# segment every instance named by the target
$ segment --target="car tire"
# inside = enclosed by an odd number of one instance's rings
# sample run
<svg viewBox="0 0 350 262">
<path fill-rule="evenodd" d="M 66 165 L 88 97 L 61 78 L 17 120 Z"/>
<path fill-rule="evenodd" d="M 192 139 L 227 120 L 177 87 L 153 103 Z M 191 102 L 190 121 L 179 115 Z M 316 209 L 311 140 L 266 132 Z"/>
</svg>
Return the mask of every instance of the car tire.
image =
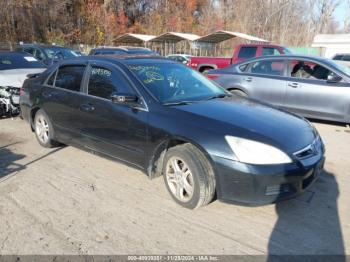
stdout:
<svg viewBox="0 0 350 262">
<path fill-rule="evenodd" d="M 199 69 L 199 72 L 204 75 L 206 75 L 210 69 L 211 70 L 215 68 L 209 67 L 203 67 Z"/>
<path fill-rule="evenodd" d="M 192 144 L 187 143 L 185 144 L 178 145 L 169 149 L 166 154 L 163 163 L 163 176 L 166 187 L 168 191 L 176 203 L 186 208 L 193 209 L 206 205 L 213 199 L 215 192 L 215 178 L 212 166 L 208 160 L 200 150 Z"/>
<path fill-rule="evenodd" d="M 238 96 L 247 97 L 248 95 L 246 93 L 241 90 L 237 89 L 233 89 L 229 90 L 231 94 L 238 95 Z"/>
<path fill-rule="evenodd" d="M 36 112 L 34 120 L 34 131 L 37 139 L 40 145 L 44 147 L 49 148 L 55 147 L 59 145 L 59 143 L 53 139 L 54 137 L 54 130 L 51 122 L 49 118 L 45 112 L 41 109 Z"/>
</svg>

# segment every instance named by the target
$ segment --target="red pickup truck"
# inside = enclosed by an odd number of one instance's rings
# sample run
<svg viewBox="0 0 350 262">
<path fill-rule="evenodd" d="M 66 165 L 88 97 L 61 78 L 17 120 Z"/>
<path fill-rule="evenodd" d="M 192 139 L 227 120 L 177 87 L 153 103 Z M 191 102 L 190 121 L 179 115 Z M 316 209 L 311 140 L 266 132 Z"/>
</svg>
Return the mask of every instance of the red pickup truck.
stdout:
<svg viewBox="0 0 350 262">
<path fill-rule="evenodd" d="M 228 66 L 245 60 L 250 58 L 262 56 L 267 55 L 271 55 L 288 54 L 292 52 L 285 47 L 277 45 L 265 44 L 243 44 L 235 47 L 234 49 L 233 58 L 217 57 L 191 57 L 188 65 L 192 68 L 201 72 L 212 69 L 223 68 Z"/>
</svg>

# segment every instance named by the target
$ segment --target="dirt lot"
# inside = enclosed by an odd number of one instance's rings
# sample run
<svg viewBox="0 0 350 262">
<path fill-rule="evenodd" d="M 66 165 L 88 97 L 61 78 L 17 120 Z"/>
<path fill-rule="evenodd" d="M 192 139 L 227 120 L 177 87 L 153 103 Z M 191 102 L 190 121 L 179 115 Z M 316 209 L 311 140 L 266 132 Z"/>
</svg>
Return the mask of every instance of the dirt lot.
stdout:
<svg viewBox="0 0 350 262">
<path fill-rule="evenodd" d="M 120 164 L 71 147 L 66 147 L 50 150 L 41 148 L 25 122 L 18 119 L 0 119 L 0 254 L 198 254 L 350 254 L 350 129 L 343 126 L 320 123 L 315 124 L 326 144 L 327 152 L 326 171 L 310 190 L 299 198 L 274 205 L 259 207 L 245 207 L 230 205 L 216 201 L 208 206 L 194 211 L 184 209 L 174 203 L 166 191 L 162 178 L 151 181 L 140 172 Z"/>
</svg>

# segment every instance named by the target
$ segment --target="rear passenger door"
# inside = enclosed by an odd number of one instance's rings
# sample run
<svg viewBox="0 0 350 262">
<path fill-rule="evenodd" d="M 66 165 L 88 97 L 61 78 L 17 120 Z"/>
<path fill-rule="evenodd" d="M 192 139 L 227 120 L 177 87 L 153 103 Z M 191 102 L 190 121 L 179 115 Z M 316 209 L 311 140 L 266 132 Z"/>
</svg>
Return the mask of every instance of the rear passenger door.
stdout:
<svg viewBox="0 0 350 262">
<path fill-rule="evenodd" d="M 79 109 L 81 113 L 81 120 L 80 131 L 89 141 L 89 146 L 94 150 L 111 156 L 129 163 L 135 164 L 140 167 L 144 165 L 144 155 L 147 139 L 146 124 L 148 113 L 147 109 L 144 103 L 137 108 L 123 104 L 119 104 L 112 102 L 111 97 L 115 95 L 125 94 L 138 96 L 141 102 L 141 97 L 133 87 L 127 76 L 123 72 L 122 70 L 111 64 L 100 62 L 93 62 L 89 67 L 87 74 L 87 81 L 83 91 L 87 94 L 84 100 L 80 101 Z"/>
<path fill-rule="evenodd" d="M 247 91 L 249 96 L 256 99 L 279 106 L 283 104 L 285 93 L 286 95 L 286 80 L 285 76 L 286 72 L 286 63 L 284 59 L 263 59 L 255 61 L 249 64 L 246 70 L 244 75 L 241 80 L 242 85 Z"/>
<path fill-rule="evenodd" d="M 48 115 L 54 126 L 55 133 L 59 138 L 59 140 L 69 142 L 69 141 L 76 142 L 81 142 L 82 138 L 79 131 L 80 120 L 79 105 L 84 99 L 85 95 L 81 91 L 82 82 L 86 66 L 85 64 L 71 64 L 67 65 L 61 65 L 58 69 L 53 72 L 44 85 L 44 87 L 41 94 L 43 103 L 42 107 Z"/>
</svg>

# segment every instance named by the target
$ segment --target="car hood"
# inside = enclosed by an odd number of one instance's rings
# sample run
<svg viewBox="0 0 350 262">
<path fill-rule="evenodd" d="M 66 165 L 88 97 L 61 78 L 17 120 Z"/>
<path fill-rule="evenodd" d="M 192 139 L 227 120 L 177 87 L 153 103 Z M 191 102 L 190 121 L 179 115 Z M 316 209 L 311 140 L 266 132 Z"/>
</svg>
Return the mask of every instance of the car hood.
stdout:
<svg viewBox="0 0 350 262">
<path fill-rule="evenodd" d="M 316 136 L 316 131 L 310 123 L 303 118 L 294 115 L 267 105 L 259 103 L 249 99 L 233 96 L 232 98 L 218 99 L 198 102 L 185 105 L 174 106 L 178 112 L 189 114 L 193 116 L 189 118 L 192 125 L 196 125 L 199 128 L 208 129 L 212 132 L 220 133 L 223 135 L 230 135 L 258 141 L 266 143 L 277 147 L 287 152 L 292 153 L 297 151 L 313 142 Z"/>
<path fill-rule="evenodd" d="M 21 69 L 1 70 L 0 73 L 0 86 L 22 87 L 23 83 L 27 77 L 28 74 L 32 74 L 41 73 L 47 69 L 45 68 L 27 68 L 25 69 Z"/>
</svg>

